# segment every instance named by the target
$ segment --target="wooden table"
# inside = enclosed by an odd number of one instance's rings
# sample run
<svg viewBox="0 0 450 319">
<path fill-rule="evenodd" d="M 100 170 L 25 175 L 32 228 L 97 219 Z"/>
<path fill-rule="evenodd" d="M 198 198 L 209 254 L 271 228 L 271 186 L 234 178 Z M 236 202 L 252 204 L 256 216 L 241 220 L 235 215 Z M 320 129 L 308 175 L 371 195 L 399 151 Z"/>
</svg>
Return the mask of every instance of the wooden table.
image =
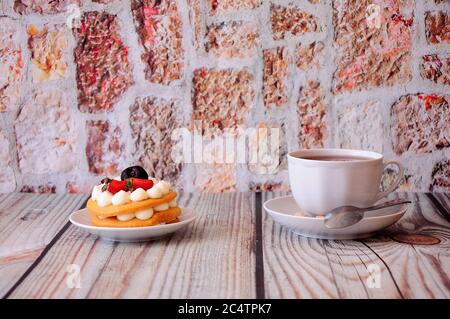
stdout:
<svg viewBox="0 0 450 319">
<path fill-rule="evenodd" d="M 114 243 L 103 241 L 71 225 L 68 221 L 68 215 L 85 204 L 86 195 L 45 195 L 14 193 L 0 196 L 0 295 L 5 298 L 320 298 L 450 298 L 450 194 L 397 194 L 393 196 L 408 197 L 416 202 L 411 209 L 398 223 L 371 239 L 348 241 L 317 240 L 300 237 L 272 222 L 262 209 L 262 204 L 266 199 L 284 194 L 237 193 L 233 194 L 183 194 L 180 198 L 180 205 L 192 207 L 200 216 L 193 224 L 173 235 L 162 240 L 144 243 Z M 378 269 L 380 288 L 374 288 L 368 281 L 373 282 L 374 267 Z"/>
</svg>

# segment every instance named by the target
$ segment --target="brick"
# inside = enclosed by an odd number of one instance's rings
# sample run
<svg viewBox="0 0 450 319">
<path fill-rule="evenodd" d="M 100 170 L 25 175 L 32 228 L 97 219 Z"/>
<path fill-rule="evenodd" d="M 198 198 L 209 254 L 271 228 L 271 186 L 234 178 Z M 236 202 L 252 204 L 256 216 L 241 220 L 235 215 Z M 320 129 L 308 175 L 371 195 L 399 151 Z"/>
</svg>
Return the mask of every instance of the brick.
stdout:
<svg viewBox="0 0 450 319">
<path fill-rule="evenodd" d="M 325 105 L 323 90 L 319 82 L 313 81 L 309 81 L 306 86 L 300 88 L 300 96 L 299 96 L 297 112 L 299 121 L 299 130 L 298 137 L 301 148 L 310 148 L 323 147 L 327 129 L 326 126 L 326 117 L 327 109 Z"/>
<path fill-rule="evenodd" d="M 193 107 L 192 121 L 201 121 L 202 125 L 202 133 L 205 134 L 205 129 L 209 129 L 219 134 L 226 128 L 235 129 L 242 125 L 253 103 L 254 95 L 254 91 L 252 86 L 253 76 L 246 69 L 240 70 L 227 69 L 223 70 L 202 68 L 194 70 L 192 103 Z"/>
<path fill-rule="evenodd" d="M 117 20 L 116 16 L 103 12 L 88 12 L 84 14 L 79 27 L 74 29 L 74 32 L 77 44 L 74 54 L 77 70 L 78 106 L 81 112 L 96 113 L 112 110 L 114 104 L 133 82 L 132 69 L 128 56 L 128 50 L 123 43 L 120 37 Z"/>
<path fill-rule="evenodd" d="M 276 182 L 269 180 L 270 181 L 262 182 L 250 182 L 249 185 L 249 191 L 254 192 L 286 192 L 290 189 L 289 185 L 281 182 Z"/>
<path fill-rule="evenodd" d="M 20 192 L 25 193 L 38 193 L 42 194 L 47 193 L 56 193 L 56 187 L 54 184 L 50 183 L 45 183 L 47 184 L 37 185 L 25 185 L 21 188 Z"/>
<path fill-rule="evenodd" d="M 317 17 L 293 5 L 286 6 L 274 5 L 272 3 L 271 10 L 271 22 L 273 37 L 276 40 L 284 39 L 287 35 L 294 36 L 301 35 L 305 33 L 322 31 L 321 30 Z"/>
<path fill-rule="evenodd" d="M 130 109 L 130 121 L 132 137 L 135 144 L 135 157 L 151 176 L 161 179 L 167 180 L 173 183 L 177 182 L 182 168 L 181 164 L 174 162 L 171 155 L 175 142 L 171 137 L 172 132 L 181 126 L 181 122 L 177 114 L 180 112 L 177 108 L 176 101 L 159 99 L 151 97 L 137 99 Z"/>
<path fill-rule="evenodd" d="M 13 192 L 16 187 L 16 182 L 14 173 L 12 165 L 12 160 L 11 155 L 10 144 L 4 133 L 0 129 L 0 168 L 1 166 L 0 175 L 0 193 L 4 193 Z"/>
<path fill-rule="evenodd" d="M 167 85 L 176 80 L 181 80 L 183 69 L 182 24 L 179 14 L 178 14 L 176 1 L 172 0 L 165 1 L 147 0 L 132 0 L 132 11 L 134 18 L 136 29 L 139 36 L 140 42 L 144 49 L 144 52 L 141 57 L 146 66 L 145 71 L 146 78 L 149 82 Z"/>
<path fill-rule="evenodd" d="M 422 184 L 422 176 L 415 175 L 409 174 L 406 173 L 404 176 L 404 180 L 399 186 L 396 191 L 400 192 L 411 191 L 421 191 L 423 187 Z"/>
<path fill-rule="evenodd" d="M 250 57 L 255 54 L 259 38 L 256 25 L 252 22 L 233 21 L 229 22 L 225 22 L 210 25 L 207 30 L 205 47 L 206 45 L 206 51 L 217 57 L 228 58 L 239 58 Z"/>
<path fill-rule="evenodd" d="M 177 8 L 177 1 L 173 0 L 132 0 L 131 7 L 132 10 L 144 9 L 147 11 L 146 16 L 148 17 L 160 15 L 171 15 L 176 13 L 178 9 Z M 139 14 L 144 15 L 144 11 Z"/>
<path fill-rule="evenodd" d="M 393 147 L 396 154 L 401 154 L 408 151 L 418 153 L 426 153 L 445 148 L 450 147 L 450 121 L 449 96 L 418 94 L 409 94 L 401 97 L 391 108 L 392 124 L 392 129 Z"/>
<path fill-rule="evenodd" d="M 201 0 L 189 0 L 187 1 L 189 12 L 189 20 L 191 27 L 193 31 L 193 37 L 192 41 L 195 48 L 198 49 L 202 46 L 202 39 L 205 32 L 204 21 L 204 13 L 202 9 Z"/>
<path fill-rule="evenodd" d="M 422 78 L 430 80 L 438 84 L 450 85 L 450 55 L 445 55 L 447 56 L 432 54 L 434 55 L 427 55 L 422 57 L 421 70 L 421 74 Z"/>
<path fill-rule="evenodd" d="M 203 164 L 201 165 L 197 165 L 196 172 L 196 176 L 194 182 L 194 187 L 197 191 L 204 192 L 219 193 L 230 192 L 234 192 L 236 189 L 236 170 L 234 165 L 228 164 Z"/>
<path fill-rule="evenodd" d="M 99 183 L 99 181 L 104 177 L 94 176 L 90 176 L 86 174 L 77 174 L 71 176 L 67 178 L 66 179 L 65 191 L 68 193 L 86 193 L 90 194 L 92 190 L 93 185 Z"/>
<path fill-rule="evenodd" d="M 80 6 L 80 0 L 14 0 L 14 9 L 17 13 L 22 14 L 38 13 L 41 14 L 53 14 L 62 12 L 66 11 L 70 4 L 75 4 Z"/>
<path fill-rule="evenodd" d="M 433 12 L 426 12 L 425 19 L 425 30 L 426 34 L 427 42 L 431 44 L 446 43 L 450 43 L 450 16 L 446 12 L 440 11 Z"/>
<path fill-rule="evenodd" d="M 323 54 L 324 47 L 324 43 L 320 41 L 316 41 L 309 44 L 299 44 L 296 49 L 296 65 L 298 69 L 302 70 L 306 70 L 314 68 L 319 68 L 320 64 L 320 60 Z"/>
<path fill-rule="evenodd" d="M 68 181 L 66 184 L 66 188 L 65 188 L 67 193 L 72 193 L 70 194 L 79 193 L 89 193 L 92 191 L 92 187 L 93 183 L 89 183 L 86 181 Z"/>
<path fill-rule="evenodd" d="M 334 74 L 333 83 L 333 92 L 338 93 L 347 91 L 362 90 L 374 87 L 389 86 L 404 84 L 411 80 L 411 59 L 413 14 L 414 2 L 410 0 L 401 1 L 395 0 L 375 4 L 375 8 L 379 8 L 380 14 L 368 10 L 373 5 L 371 0 L 339 0 L 333 2 L 334 12 L 333 16 L 334 36 L 337 55 L 337 68 Z M 369 13 L 372 16 L 380 18 L 367 18 Z M 371 39 L 365 41 L 361 39 Z"/>
<path fill-rule="evenodd" d="M 6 17 L 0 17 L 0 113 L 11 111 L 15 111 L 18 107 L 22 91 L 22 82 L 24 74 L 24 65 L 22 57 L 22 49 L 20 45 L 19 46 L 21 29 L 20 25 L 16 20 Z"/>
<path fill-rule="evenodd" d="M 450 192 L 450 160 L 444 160 L 435 164 L 432 171 L 432 180 L 431 184 L 429 188 L 431 192 Z"/>
<path fill-rule="evenodd" d="M 268 49 L 263 51 L 263 61 L 264 65 L 263 74 L 263 92 L 264 102 L 266 107 L 279 106 L 285 105 L 288 101 L 288 83 L 287 85 L 289 66 L 292 61 L 289 53 L 287 47 L 280 47 L 273 49 Z"/>
<path fill-rule="evenodd" d="M 383 143 L 384 129 L 383 120 L 380 111 L 380 106 L 378 102 L 373 101 L 369 101 L 361 105 L 353 105 L 353 104 L 342 107 L 338 107 L 338 135 L 339 143 L 340 148 L 363 149 L 371 150 L 379 152 L 383 152 Z"/>
<path fill-rule="evenodd" d="M 54 31 L 49 31 L 47 25 L 40 30 L 32 24 L 27 27 L 28 37 L 28 45 L 31 52 L 31 61 L 33 82 L 42 82 L 50 80 L 57 80 L 65 77 L 67 69 L 67 49 L 68 43 L 67 32 L 63 26 L 57 26 Z"/>
<path fill-rule="evenodd" d="M 247 10 L 256 8 L 260 6 L 262 0 L 208 0 L 209 5 L 212 15 L 227 13 L 240 10 Z"/>
<path fill-rule="evenodd" d="M 124 146 L 121 141 L 122 135 L 121 129 L 108 121 L 87 121 L 86 125 L 87 135 L 86 155 L 90 172 L 95 174 L 113 177 L 120 173 L 119 169 L 120 161 L 123 151 Z"/>
<path fill-rule="evenodd" d="M 14 126 L 16 137 L 20 171 L 25 174 L 63 173 L 70 171 L 76 167 L 77 159 L 75 156 L 78 137 L 76 132 L 74 119 L 72 115 L 64 92 L 59 90 L 47 90 L 43 91 L 35 91 L 26 102 L 23 106 L 15 122 Z"/>
<path fill-rule="evenodd" d="M 287 143 L 286 142 L 286 129 L 284 123 L 280 124 L 276 123 L 267 123 L 261 122 L 248 136 L 248 167 L 250 171 L 256 174 L 275 174 L 282 168 L 286 168 Z"/>
</svg>

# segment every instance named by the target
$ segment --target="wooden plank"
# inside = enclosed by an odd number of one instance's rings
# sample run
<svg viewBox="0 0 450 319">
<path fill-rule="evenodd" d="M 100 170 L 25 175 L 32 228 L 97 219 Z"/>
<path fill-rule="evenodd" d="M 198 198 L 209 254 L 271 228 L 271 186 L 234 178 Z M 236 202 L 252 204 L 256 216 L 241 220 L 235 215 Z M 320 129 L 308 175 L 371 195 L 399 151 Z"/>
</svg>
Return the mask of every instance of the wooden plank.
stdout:
<svg viewBox="0 0 450 319">
<path fill-rule="evenodd" d="M 437 198 L 445 209 L 450 213 L 450 193 L 432 193 L 433 196 Z"/>
<path fill-rule="evenodd" d="M 450 193 L 427 193 L 427 195 L 435 207 L 441 214 L 446 220 L 450 222 Z"/>
<path fill-rule="evenodd" d="M 376 261 L 377 257 L 370 253 L 368 248 L 358 241 L 339 241 L 319 240 L 302 237 L 292 233 L 287 229 L 273 222 L 271 218 L 265 213 L 263 228 L 265 271 L 266 285 L 265 289 L 267 298 L 365 298 L 382 296 L 378 290 L 368 290 L 366 283 L 369 273 L 366 266 Z M 386 272 L 381 272 L 382 279 L 386 284 L 386 297 L 399 297 L 394 284 Z M 263 197 L 264 201 L 274 196 L 280 196 L 286 194 L 267 194 Z"/>
<path fill-rule="evenodd" d="M 72 226 L 68 230 L 22 283 L 12 294 L 12 298 L 255 298 L 254 211 L 254 194 L 193 194 L 181 197 L 179 202 L 183 206 L 192 207 L 199 215 L 194 223 L 165 239 L 143 243 L 111 243 L 100 240 Z M 71 265 L 79 265 L 81 288 L 71 288 L 73 269 Z"/>
<path fill-rule="evenodd" d="M 68 215 L 79 207 L 84 203 L 86 196 L 82 195 L 33 194 L 17 193 L 12 193 L 7 195 L 2 195 L 0 202 L 0 296 L 4 296 L 14 285 L 40 255 L 53 238 L 58 232 L 68 221 Z"/>
<path fill-rule="evenodd" d="M 266 297 L 271 298 L 437 298 L 448 298 L 450 294 L 449 277 L 450 273 L 449 224 L 439 215 L 426 197 L 406 194 L 393 195 L 393 196 L 410 197 L 419 202 L 395 225 L 373 238 L 361 241 L 338 241 L 309 239 L 295 235 L 288 230 L 274 223 L 270 217 L 264 213 L 263 226 L 265 287 Z M 392 240 L 392 236 L 400 232 L 431 235 L 441 239 L 440 245 L 424 246 L 405 244 Z M 369 288 L 368 280 L 373 268 L 379 266 L 381 288 Z M 280 196 L 285 194 L 266 194 L 262 197 L 264 201 L 275 196 Z"/>
<path fill-rule="evenodd" d="M 388 266 L 393 277 L 405 298 L 450 298 L 450 223 L 443 217 L 425 194 L 416 194 L 412 193 L 407 195 L 415 202 L 413 207 L 400 221 L 377 238 L 365 241 L 366 245 Z M 423 236 L 440 239 L 440 243 L 435 245 L 418 245 L 410 243 L 401 243 L 394 241 L 388 241 L 388 238 L 393 238 L 400 233 L 410 234 L 412 242 L 415 236 Z"/>
</svg>

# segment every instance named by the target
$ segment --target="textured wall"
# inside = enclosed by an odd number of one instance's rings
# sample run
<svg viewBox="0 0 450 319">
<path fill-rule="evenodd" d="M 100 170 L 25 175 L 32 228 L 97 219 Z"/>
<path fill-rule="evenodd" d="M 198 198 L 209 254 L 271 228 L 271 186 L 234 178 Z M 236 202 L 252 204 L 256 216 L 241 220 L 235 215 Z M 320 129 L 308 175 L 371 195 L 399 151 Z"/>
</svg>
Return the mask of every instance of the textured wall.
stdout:
<svg viewBox="0 0 450 319">
<path fill-rule="evenodd" d="M 402 190 L 430 191 L 450 191 L 450 0 L 276 0 L 272 1 L 252 0 L 2 0 L 0 8 L 0 192 L 20 191 L 35 192 L 85 192 L 104 175 L 114 176 L 127 166 L 135 163 L 143 165 L 152 175 L 169 180 L 188 191 L 213 191 L 282 190 L 288 187 L 285 156 L 288 151 L 299 148 L 328 147 L 364 148 L 384 153 L 386 158 L 399 160 L 407 166 Z M 172 155 L 180 146 L 171 134 L 180 131 L 191 137 L 194 150 L 190 160 L 180 164 Z M 246 155 L 238 160 L 238 149 L 229 149 L 223 155 L 223 137 L 245 149 Z M 272 138 L 280 143 L 274 153 L 266 142 Z M 396 172 L 390 172 L 383 180 L 388 184 Z M 255 153 L 257 162 L 250 160 Z"/>
</svg>

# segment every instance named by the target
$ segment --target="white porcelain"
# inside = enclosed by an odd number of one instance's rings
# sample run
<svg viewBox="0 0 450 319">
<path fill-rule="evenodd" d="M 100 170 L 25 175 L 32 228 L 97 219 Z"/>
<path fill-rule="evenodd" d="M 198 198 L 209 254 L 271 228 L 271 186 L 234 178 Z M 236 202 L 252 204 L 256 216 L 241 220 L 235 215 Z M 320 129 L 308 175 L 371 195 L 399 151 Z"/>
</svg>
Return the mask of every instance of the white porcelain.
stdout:
<svg viewBox="0 0 450 319">
<path fill-rule="evenodd" d="M 383 162 L 383 155 L 375 152 L 343 149 L 310 149 L 294 151 L 288 154 L 288 166 L 291 191 L 298 205 L 304 210 L 313 215 L 322 215 L 334 208 L 345 205 L 364 207 L 370 206 L 396 189 L 402 180 L 403 168 L 400 163 L 393 161 Z M 384 192 L 379 191 L 380 184 L 384 169 L 388 165 L 394 165 L 398 167 L 399 173 L 395 182 Z M 301 157 L 326 156 L 353 156 L 369 158 L 368 160 L 340 161 L 325 161 L 305 159 Z"/>
<path fill-rule="evenodd" d="M 86 209 L 78 210 L 70 215 L 69 219 L 72 224 L 85 230 L 92 234 L 100 236 L 103 239 L 111 241 L 130 242 L 136 242 L 153 240 L 172 233 L 179 230 L 195 220 L 196 216 L 191 208 L 182 208 L 182 212 L 179 218 L 181 220 L 176 223 L 152 226 L 144 227 L 112 228 L 114 227 L 101 227 L 92 225 L 90 215 Z"/>
<path fill-rule="evenodd" d="M 405 213 L 410 205 L 407 204 L 378 210 L 366 213 L 364 218 L 356 224 L 346 228 L 340 229 L 329 229 L 324 226 L 324 218 L 321 216 L 316 217 L 300 216 L 295 215 L 301 211 L 293 196 L 285 196 L 269 200 L 264 203 L 264 208 L 274 221 L 282 225 L 290 228 L 295 233 L 302 236 L 323 239 L 332 239 L 336 240 L 366 238 L 373 236 L 376 232 L 385 228 L 397 222 Z"/>
</svg>

